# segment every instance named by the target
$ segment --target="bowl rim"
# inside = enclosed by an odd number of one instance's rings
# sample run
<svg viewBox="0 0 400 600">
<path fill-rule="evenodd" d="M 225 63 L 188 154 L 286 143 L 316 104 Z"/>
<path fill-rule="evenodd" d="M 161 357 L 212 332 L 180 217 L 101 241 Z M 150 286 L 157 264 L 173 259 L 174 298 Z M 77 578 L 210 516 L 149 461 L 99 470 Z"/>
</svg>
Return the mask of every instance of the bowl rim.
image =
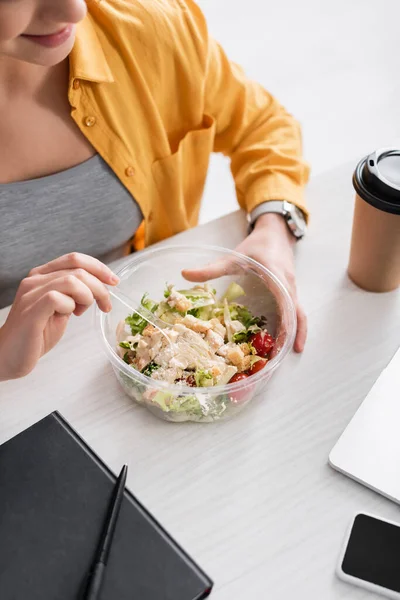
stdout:
<svg viewBox="0 0 400 600">
<path fill-rule="evenodd" d="M 153 256 L 171 251 L 189 252 L 198 251 L 217 252 L 226 256 L 230 255 L 251 266 L 255 266 L 263 272 L 277 287 L 282 295 L 288 318 L 288 334 L 282 348 L 272 360 L 268 361 L 266 366 L 261 370 L 247 379 L 232 383 L 204 388 L 177 385 L 155 380 L 134 369 L 122 360 L 108 341 L 104 332 L 105 321 L 109 313 L 105 313 L 96 308 L 100 336 L 103 342 L 104 349 L 111 363 L 129 377 L 137 382 L 160 391 L 180 396 L 198 394 L 207 395 L 211 394 L 216 395 L 239 391 L 254 385 L 268 378 L 282 362 L 292 348 L 295 340 L 297 322 L 295 306 L 286 288 L 276 275 L 257 261 L 236 251 L 219 246 L 203 244 L 186 245 L 172 244 L 146 249 L 135 255 L 115 273 L 122 279 L 125 273 L 131 269 L 133 265 L 139 264 Z"/>
</svg>

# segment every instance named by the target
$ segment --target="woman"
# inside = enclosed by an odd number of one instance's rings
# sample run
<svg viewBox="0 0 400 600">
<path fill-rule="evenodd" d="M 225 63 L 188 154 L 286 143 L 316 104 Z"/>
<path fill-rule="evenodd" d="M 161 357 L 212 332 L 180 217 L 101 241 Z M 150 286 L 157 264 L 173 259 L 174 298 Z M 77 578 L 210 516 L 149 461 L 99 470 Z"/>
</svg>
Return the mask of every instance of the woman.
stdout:
<svg viewBox="0 0 400 600">
<path fill-rule="evenodd" d="M 230 157 L 239 203 L 251 215 L 256 226 L 237 249 L 267 266 L 287 285 L 297 305 L 298 327 L 295 350 L 302 351 L 306 336 L 306 319 L 296 299 L 293 257 L 294 238 L 283 216 L 269 211 L 269 201 L 285 201 L 304 210 L 302 192 L 309 171 L 302 158 L 298 123 L 260 86 L 247 80 L 239 68 L 229 62 L 219 45 L 208 36 L 205 20 L 193 0 L 90 0 L 0 0 L 0 241 L 0 306 L 13 302 L 8 319 L 0 331 L 0 381 L 22 376 L 31 371 L 40 357 L 60 340 L 71 314 L 81 315 L 95 300 L 103 311 L 111 310 L 109 296 L 104 284 L 114 285 L 118 281 L 105 262 L 196 225 L 211 151 L 222 152 Z M 188 278 L 201 279 L 219 274 L 214 271 L 188 274 Z"/>
</svg>

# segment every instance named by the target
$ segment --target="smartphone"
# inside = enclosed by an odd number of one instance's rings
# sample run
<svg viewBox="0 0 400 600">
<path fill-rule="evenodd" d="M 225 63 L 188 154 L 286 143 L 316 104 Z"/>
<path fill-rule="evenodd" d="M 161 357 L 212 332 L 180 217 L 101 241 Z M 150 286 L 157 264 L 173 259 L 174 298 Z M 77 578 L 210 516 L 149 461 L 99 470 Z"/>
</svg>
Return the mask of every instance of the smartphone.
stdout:
<svg viewBox="0 0 400 600">
<path fill-rule="evenodd" d="M 355 517 L 347 533 L 337 569 L 337 574 L 339 578 L 345 581 L 395 600 L 400 600 L 400 524 L 382 519 L 371 514 L 359 513 Z"/>
</svg>

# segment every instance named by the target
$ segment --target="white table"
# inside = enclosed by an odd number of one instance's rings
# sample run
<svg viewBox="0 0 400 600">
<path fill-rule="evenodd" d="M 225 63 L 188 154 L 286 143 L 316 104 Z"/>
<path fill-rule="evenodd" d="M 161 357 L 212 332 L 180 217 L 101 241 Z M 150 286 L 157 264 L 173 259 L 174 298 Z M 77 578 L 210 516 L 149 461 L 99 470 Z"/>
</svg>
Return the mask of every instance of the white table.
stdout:
<svg viewBox="0 0 400 600">
<path fill-rule="evenodd" d="M 353 197 L 351 182 L 353 163 L 312 179 L 307 193 L 313 216 L 308 237 L 298 245 L 298 280 L 300 293 L 309 316 L 310 335 L 304 356 L 290 356 L 273 378 L 265 395 L 230 422 L 217 424 L 167 424 L 131 402 L 120 390 L 96 337 L 92 314 L 72 321 L 65 337 L 55 350 L 44 358 L 29 378 L 0 384 L 0 443 L 6 440 L 55 409 L 59 409 L 116 473 L 125 460 L 131 465 L 127 485 L 216 581 L 213 597 L 217 600 L 262 600 L 372 598 L 371 594 L 358 590 L 336 580 L 334 570 L 344 531 L 354 511 L 361 509 L 375 511 L 388 518 L 398 518 L 398 506 L 333 471 L 326 465 L 329 451 L 374 382 L 395 351 L 400 341 L 400 294 L 373 295 L 360 291 L 347 280 L 345 273 L 350 237 Z M 174 243 L 205 242 L 233 247 L 245 233 L 244 217 L 238 212 L 176 237 Z M 6 309 L 0 312 L 0 323 L 6 318 Z"/>
</svg>

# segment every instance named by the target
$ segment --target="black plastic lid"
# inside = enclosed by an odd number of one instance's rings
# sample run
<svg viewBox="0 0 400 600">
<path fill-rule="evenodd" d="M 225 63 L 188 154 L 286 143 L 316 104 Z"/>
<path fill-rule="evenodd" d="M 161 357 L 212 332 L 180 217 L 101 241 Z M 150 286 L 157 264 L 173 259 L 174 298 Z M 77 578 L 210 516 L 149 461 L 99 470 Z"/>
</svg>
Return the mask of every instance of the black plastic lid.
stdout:
<svg viewBox="0 0 400 600">
<path fill-rule="evenodd" d="M 380 149 L 359 161 L 353 176 L 353 185 L 358 195 L 364 200 L 376 208 L 383 211 L 394 214 L 400 214 L 400 149 Z"/>
</svg>

